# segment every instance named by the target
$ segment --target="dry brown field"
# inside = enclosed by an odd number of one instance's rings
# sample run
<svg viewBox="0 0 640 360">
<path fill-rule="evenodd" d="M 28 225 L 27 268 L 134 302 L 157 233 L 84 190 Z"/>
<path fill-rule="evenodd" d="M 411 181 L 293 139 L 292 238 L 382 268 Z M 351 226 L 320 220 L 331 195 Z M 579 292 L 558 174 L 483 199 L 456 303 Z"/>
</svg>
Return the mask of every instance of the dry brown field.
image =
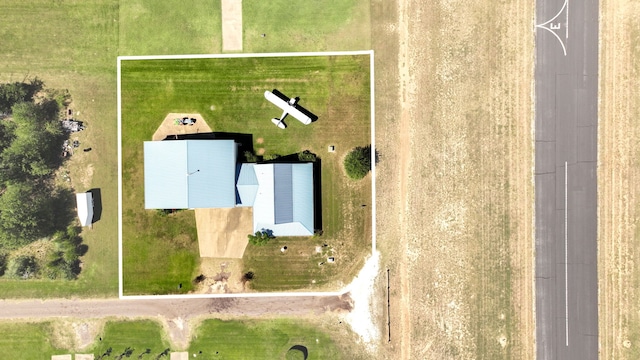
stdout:
<svg viewBox="0 0 640 360">
<path fill-rule="evenodd" d="M 377 170 L 377 219 L 378 245 L 382 253 L 383 277 L 390 268 L 390 325 L 391 341 L 387 343 L 386 279 L 379 280 L 377 314 L 383 335 L 379 351 L 382 358 L 416 359 L 533 358 L 535 354 L 533 271 L 533 113 L 534 3 L 523 0 L 498 3 L 491 1 L 434 1 L 402 0 L 395 4 L 373 0 L 372 12 L 373 46 L 376 51 L 376 140 L 380 158 Z"/>
<path fill-rule="evenodd" d="M 634 0 L 613 1 L 601 0 L 600 5 L 600 70 L 599 99 L 598 210 L 599 334 L 601 359 L 640 359 L 640 275 L 634 261 L 640 256 L 640 233 L 637 227 L 640 216 L 638 201 L 640 190 L 640 158 L 637 145 L 640 138 L 640 97 L 637 92 L 640 87 L 640 1 Z"/>
</svg>

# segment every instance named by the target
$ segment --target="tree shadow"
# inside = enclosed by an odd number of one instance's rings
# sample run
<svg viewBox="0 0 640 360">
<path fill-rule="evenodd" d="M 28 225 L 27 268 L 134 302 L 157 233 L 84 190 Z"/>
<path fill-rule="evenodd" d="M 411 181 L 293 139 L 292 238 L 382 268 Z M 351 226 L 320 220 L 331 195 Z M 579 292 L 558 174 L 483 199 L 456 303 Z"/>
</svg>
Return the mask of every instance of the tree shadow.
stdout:
<svg viewBox="0 0 640 360">
<path fill-rule="evenodd" d="M 102 206 L 101 189 L 97 188 L 94 188 L 87 191 L 88 192 L 92 194 L 93 204 L 93 213 L 92 224 L 99 221 L 101 218 L 103 208 Z"/>
<path fill-rule="evenodd" d="M 71 189 L 58 187 L 54 192 L 52 198 L 51 205 L 53 212 L 55 215 L 53 219 L 54 223 L 54 230 L 65 230 L 70 223 L 72 222 L 76 215 L 74 210 L 76 206 L 75 201 L 75 194 Z"/>
</svg>

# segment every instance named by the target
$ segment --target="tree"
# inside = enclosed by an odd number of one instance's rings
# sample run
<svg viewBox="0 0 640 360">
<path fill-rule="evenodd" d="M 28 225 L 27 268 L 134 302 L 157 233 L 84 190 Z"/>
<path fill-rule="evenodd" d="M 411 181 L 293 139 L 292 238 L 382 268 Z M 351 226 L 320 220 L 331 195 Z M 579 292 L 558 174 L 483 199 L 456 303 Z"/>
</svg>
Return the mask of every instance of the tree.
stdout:
<svg viewBox="0 0 640 360">
<path fill-rule="evenodd" d="M 366 176 L 371 169 L 371 146 L 366 146 L 364 147 L 357 147 L 352 150 L 345 158 L 344 163 L 346 174 L 351 178 L 356 180 L 361 179 Z"/>
<path fill-rule="evenodd" d="M 7 174 L 7 178 L 15 180 L 23 180 L 29 177 L 42 177 L 52 174 L 60 164 L 61 160 L 60 155 L 62 144 L 64 140 L 64 135 L 57 120 L 58 108 L 54 101 L 46 101 L 40 104 L 26 103 L 17 104 L 13 108 L 13 136 L 10 143 L 5 145 L 0 156 L 0 161 Z"/>
<path fill-rule="evenodd" d="M 54 227 L 54 206 L 51 195 L 46 186 L 29 182 L 22 183 L 9 183 L 6 188 L 4 193 L 0 198 L 0 243 L 9 248 L 13 248 L 27 244 L 46 234 L 51 232 Z"/>
<path fill-rule="evenodd" d="M 270 231 L 266 230 L 263 229 L 262 231 L 258 231 L 254 234 L 249 234 L 248 236 L 249 242 L 253 245 L 261 246 L 266 244 L 270 239 L 275 238 Z"/>
</svg>

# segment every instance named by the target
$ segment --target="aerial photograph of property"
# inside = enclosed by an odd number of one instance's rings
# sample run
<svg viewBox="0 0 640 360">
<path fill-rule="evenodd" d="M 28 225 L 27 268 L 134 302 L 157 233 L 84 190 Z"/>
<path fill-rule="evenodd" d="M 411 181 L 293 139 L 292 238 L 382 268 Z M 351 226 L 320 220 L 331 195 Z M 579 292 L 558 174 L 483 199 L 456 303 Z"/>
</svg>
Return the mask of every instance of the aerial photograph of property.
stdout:
<svg viewBox="0 0 640 360">
<path fill-rule="evenodd" d="M 640 256 L 640 184 L 633 180 L 639 176 L 640 102 L 640 0 L 431 1 L 331 0 L 2 0 L 0 12 L 0 358 L 61 360 L 124 359 L 310 359 L 556 359 L 561 360 L 640 359 L 640 274 L 633 261 Z"/>
</svg>

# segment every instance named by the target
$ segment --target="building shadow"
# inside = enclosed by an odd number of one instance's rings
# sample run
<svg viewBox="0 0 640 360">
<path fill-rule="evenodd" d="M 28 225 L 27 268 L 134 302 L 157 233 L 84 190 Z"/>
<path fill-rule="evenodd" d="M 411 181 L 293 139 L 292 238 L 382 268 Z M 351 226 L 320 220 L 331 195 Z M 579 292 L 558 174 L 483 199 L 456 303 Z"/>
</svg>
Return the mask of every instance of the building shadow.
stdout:
<svg viewBox="0 0 640 360">
<path fill-rule="evenodd" d="M 251 134 L 226 132 L 210 132 L 206 133 L 180 134 L 169 135 L 162 140 L 208 140 L 233 140 L 239 145 L 237 153 L 239 162 L 243 162 L 244 157 L 243 154 L 247 151 L 254 153 L 253 140 L 253 135 Z"/>
<path fill-rule="evenodd" d="M 101 219 L 103 207 L 102 206 L 101 189 L 97 188 L 94 188 L 87 191 L 88 192 L 92 194 L 93 204 L 93 213 L 92 224 L 100 220 Z"/>
<path fill-rule="evenodd" d="M 317 157 L 316 156 L 316 160 L 313 164 L 314 198 L 314 231 L 318 233 L 322 233 L 323 228 L 322 215 L 322 185 L 321 158 Z"/>
</svg>

